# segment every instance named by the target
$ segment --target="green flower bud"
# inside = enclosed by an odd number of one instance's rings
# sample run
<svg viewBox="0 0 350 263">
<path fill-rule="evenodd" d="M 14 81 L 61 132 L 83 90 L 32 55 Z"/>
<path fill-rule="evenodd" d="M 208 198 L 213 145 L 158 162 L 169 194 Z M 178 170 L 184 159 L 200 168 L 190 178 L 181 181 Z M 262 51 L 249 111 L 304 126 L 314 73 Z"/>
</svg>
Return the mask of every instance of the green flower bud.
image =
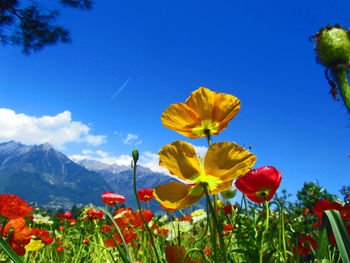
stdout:
<svg viewBox="0 0 350 263">
<path fill-rule="evenodd" d="M 134 162 L 134 164 L 136 164 L 139 158 L 139 154 L 137 150 L 132 150 L 132 155 Z"/>
<path fill-rule="evenodd" d="M 231 186 L 228 190 L 221 192 L 221 196 L 225 199 L 227 200 L 230 199 L 234 198 L 236 196 L 237 190 L 234 186 Z"/>
<path fill-rule="evenodd" d="M 313 38 L 316 45 L 314 49 L 317 54 L 317 61 L 328 68 L 332 68 L 339 64 L 343 64 L 347 65 L 350 64 L 350 30 L 347 31 L 339 26 L 328 26 L 321 29 Z"/>
</svg>

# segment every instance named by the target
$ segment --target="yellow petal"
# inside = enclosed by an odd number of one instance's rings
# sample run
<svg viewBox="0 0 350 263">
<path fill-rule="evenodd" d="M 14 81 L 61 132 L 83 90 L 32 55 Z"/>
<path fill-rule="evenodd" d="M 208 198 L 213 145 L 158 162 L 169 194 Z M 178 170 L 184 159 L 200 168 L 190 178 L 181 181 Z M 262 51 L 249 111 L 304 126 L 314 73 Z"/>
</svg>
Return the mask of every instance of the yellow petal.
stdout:
<svg viewBox="0 0 350 263">
<path fill-rule="evenodd" d="M 223 183 L 219 184 L 215 184 L 209 183 L 208 185 L 208 189 L 210 194 L 217 194 L 229 189 L 232 185 L 232 181 L 230 181 Z"/>
<path fill-rule="evenodd" d="M 186 100 L 185 104 L 187 105 L 195 111 L 199 116 L 201 120 L 212 120 L 212 113 L 215 96 L 216 96 L 217 92 L 210 91 L 209 89 L 202 87 L 191 93 L 190 97 Z"/>
<path fill-rule="evenodd" d="M 199 136 L 194 135 L 192 131 L 193 128 L 201 125 L 201 120 L 198 114 L 192 109 L 188 105 L 181 103 L 171 104 L 168 109 L 165 110 L 162 115 L 161 118 L 163 125 L 168 128 L 176 131 L 181 134 L 190 138 L 196 138 Z"/>
<path fill-rule="evenodd" d="M 204 169 L 206 174 L 219 178 L 222 183 L 226 183 L 244 175 L 252 168 L 256 161 L 255 155 L 247 151 L 242 147 L 234 143 L 227 142 L 213 143 L 208 150 L 204 160 Z"/>
<path fill-rule="evenodd" d="M 219 93 L 215 96 L 215 100 L 213 106 L 212 120 L 214 123 L 217 122 L 219 123 L 219 128 L 217 134 L 221 131 L 227 127 L 228 122 L 234 118 L 236 116 L 240 109 L 240 100 L 238 99 L 234 96 L 229 94 Z"/>
<path fill-rule="evenodd" d="M 171 174 L 185 181 L 191 178 L 200 173 L 199 162 L 198 158 L 194 149 L 189 143 L 181 141 L 175 141 L 170 145 L 165 145 L 158 154 L 160 158 L 159 165 L 164 167 L 168 169 Z"/>
<path fill-rule="evenodd" d="M 199 201 L 202 197 L 204 193 L 199 185 L 192 186 L 173 181 L 166 184 L 159 185 L 155 187 L 153 192 L 155 199 L 159 202 L 164 206 L 171 209 L 183 209 L 190 206 Z"/>
</svg>

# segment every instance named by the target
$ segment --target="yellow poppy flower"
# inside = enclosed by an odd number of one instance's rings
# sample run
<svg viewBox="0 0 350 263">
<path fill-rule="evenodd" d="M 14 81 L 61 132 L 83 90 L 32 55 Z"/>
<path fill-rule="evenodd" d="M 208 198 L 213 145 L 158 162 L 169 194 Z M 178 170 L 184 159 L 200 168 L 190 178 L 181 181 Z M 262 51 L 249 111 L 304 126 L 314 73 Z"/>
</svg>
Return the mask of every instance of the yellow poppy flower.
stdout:
<svg viewBox="0 0 350 263">
<path fill-rule="evenodd" d="M 30 251 L 36 251 L 40 249 L 46 245 L 40 240 L 36 240 L 32 239 L 29 244 L 25 245 L 25 249 L 27 252 Z"/>
<path fill-rule="evenodd" d="M 162 114 L 161 119 L 164 126 L 192 139 L 202 137 L 206 137 L 208 130 L 210 135 L 217 134 L 227 127 L 228 122 L 235 117 L 240 109 L 240 101 L 235 96 L 227 94 L 215 92 L 201 86 L 199 89 L 191 93 L 190 97 L 183 103 L 172 104 Z"/>
<path fill-rule="evenodd" d="M 158 154 L 160 157 L 159 165 L 167 168 L 171 174 L 182 180 L 193 184 L 185 184 L 177 182 L 172 182 L 157 186 L 154 190 L 154 197 L 164 206 L 173 209 L 182 209 L 192 205 L 201 199 L 204 193 L 201 184 L 206 183 L 210 194 L 216 194 L 228 189 L 232 186 L 233 180 L 246 174 L 254 164 L 256 160 L 255 155 L 247 151 L 242 147 L 234 143 L 226 142 L 215 143 L 211 145 L 206 154 L 204 160 L 198 158 L 192 145 L 186 142 L 180 141 L 176 141 L 169 145 L 164 146 Z"/>
</svg>

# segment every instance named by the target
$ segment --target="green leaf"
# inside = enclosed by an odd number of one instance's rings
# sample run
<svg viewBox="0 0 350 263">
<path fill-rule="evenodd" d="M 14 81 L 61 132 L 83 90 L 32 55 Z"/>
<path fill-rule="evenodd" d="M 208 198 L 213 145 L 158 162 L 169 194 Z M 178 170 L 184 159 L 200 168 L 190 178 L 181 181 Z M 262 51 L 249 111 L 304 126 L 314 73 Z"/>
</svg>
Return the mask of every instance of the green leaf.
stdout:
<svg viewBox="0 0 350 263">
<path fill-rule="evenodd" d="M 346 263 L 350 263 L 349 257 L 350 249 L 350 238 L 347 232 L 343 222 L 340 216 L 339 211 L 335 210 L 326 210 L 324 213 L 327 217 L 331 225 L 340 254 L 343 262 Z"/>
<path fill-rule="evenodd" d="M 319 239 L 318 240 L 317 244 L 318 244 L 316 252 L 316 259 L 321 259 L 325 258 L 326 254 L 328 250 L 328 244 L 329 244 L 327 231 L 327 227 L 330 227 L 328 226 L 324 226 L 323 224 Z"/>
<path fill-rule="evenodd" d="M 332 231 L 335 237 L 336 242 L 342 259 L 342 262 L 346 263 L 350 263 L 349 259 L 350 247 L 350 239 L 343 222 L 340 216 L 339 211 L 335 210 L 327 210 L 323 212 L 323 221 L 321 233 L 318 242 L 318 247 L 316 253 L 316 259 L 323 260 L 326 256 L 328 247 L 328 243 L 329 237 Z"/>
<path fill-rule="evenodd" d="M 12 259 L 13 262 L 18 263 L 23 263 L 22 259 L 16 254 L 13 250 L 3 239 L 3 238 L 0 237 L 0 245 L 4 250 L 8 256 Z"/>
</svg>

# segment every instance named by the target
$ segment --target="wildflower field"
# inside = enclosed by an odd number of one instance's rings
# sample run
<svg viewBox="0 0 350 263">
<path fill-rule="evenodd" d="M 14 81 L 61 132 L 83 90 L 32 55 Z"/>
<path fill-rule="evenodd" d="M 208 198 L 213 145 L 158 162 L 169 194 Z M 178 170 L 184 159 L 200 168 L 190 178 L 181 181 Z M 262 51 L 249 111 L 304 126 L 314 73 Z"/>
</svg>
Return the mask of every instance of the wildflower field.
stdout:
<svg viewBox="0 0 350 263">
<path fill-rule="evenodd" d="M 170 174 L 179 179 L 150 189 L 139 188 L 137 184 L 137 163 L 140 155 L 137 150 L 132 151 L 134 178 L 133 189 L 138 206 L 137 212 L 127 207 L 129 201 L 117 193 L 105 192 L 100 195 L 106 207 L 85 206 L 74 217 L 70 211 L 54 215 L 28 205 L 26 201 L 15 195 L 0 195 L 0 262 L 100 262 L 168 262 L 172 263 L 219 262 L 350 262 L 350 198 L 347 192 L 343 201 L 329 194 L 317 184 L 306 183 L 296 203 L 289 202 L 286 191 L 281 197 L 275 194 L 284 176 L 276 167 L 268 166 L 253 169 L 258 155 L 232 142 L 217 142 L 215 138 L 240 111 L 240 100 L 231 94 L 220 93 L 201 87 L 191 93 L 185 103 L 171 104 L 162 114 L 161 119 L 164 126 L 192 139 L 207 138 L 208 150 L 204 158 L 197 156 L 193 146 L 185 141 L 175 141 L 163 147 L 158 154 L 160 159 L 159 165 L 167 168 Z M 334 80 L 328 79 L 333 89 L 339 89 L 346 106 L 350 105 L 349 88 L 346 76 L 349 69 L 349 40 L 342 46 L 349 33 L 338 27 L 330 27 L 322 30 L 315 36 L 319 62 L 327 67 L 326 76 L 333 74 Z M 146 202 L 159 202 L 166 211 L 164 216 L 155 217 Z M 241 204 L 230 202 L 238 190 L 244 195 Z M 206 209 L 194 209 L 194 205 L 204 197 L 206 201 Z"/>
</svg>

